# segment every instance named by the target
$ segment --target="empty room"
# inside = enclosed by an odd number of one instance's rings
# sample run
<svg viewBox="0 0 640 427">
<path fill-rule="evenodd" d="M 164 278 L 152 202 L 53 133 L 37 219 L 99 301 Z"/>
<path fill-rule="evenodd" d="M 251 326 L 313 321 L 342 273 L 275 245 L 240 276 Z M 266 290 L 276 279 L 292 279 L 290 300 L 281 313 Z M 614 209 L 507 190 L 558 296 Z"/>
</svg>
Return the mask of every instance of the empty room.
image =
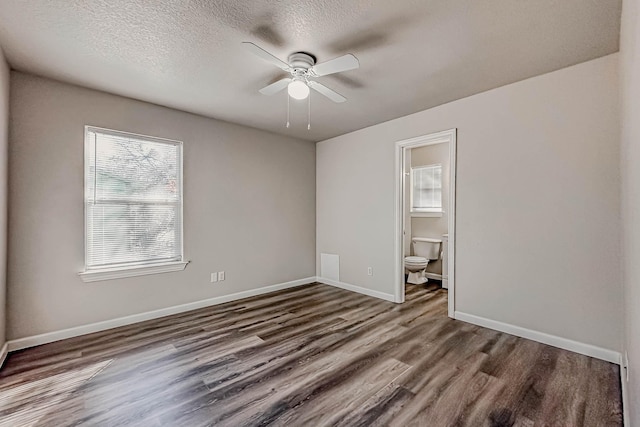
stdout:
<svg viewBox="0 0 640 427">
<path fill-rule="evenodd" d="M 640 157 L 640 0 L 557 1 L 371 0 L 277 2 L 261 0 L 81 0 L 0 1 L 0 427 L 81 426 L 479 426 L 640 426 Z"/>
</svg>

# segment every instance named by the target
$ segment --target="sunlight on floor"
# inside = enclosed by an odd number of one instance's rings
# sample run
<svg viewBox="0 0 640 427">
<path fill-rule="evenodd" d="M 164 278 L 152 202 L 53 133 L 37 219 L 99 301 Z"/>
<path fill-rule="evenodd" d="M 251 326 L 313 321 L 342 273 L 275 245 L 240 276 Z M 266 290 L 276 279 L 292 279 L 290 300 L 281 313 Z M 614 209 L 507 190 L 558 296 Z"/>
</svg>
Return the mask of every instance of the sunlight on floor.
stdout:
<svg viewBox="0 0 640 427">
<path fill-rule="evenodd" d="M 33 381 L 5 391 L 0 391 L 0 414 L 5 413 L 11 414 L 0 419 L 0 427 L 31 427 L 36 425 L 44 415 L 112 362 L 110 359 L 78 369 Z"/>
</svg>

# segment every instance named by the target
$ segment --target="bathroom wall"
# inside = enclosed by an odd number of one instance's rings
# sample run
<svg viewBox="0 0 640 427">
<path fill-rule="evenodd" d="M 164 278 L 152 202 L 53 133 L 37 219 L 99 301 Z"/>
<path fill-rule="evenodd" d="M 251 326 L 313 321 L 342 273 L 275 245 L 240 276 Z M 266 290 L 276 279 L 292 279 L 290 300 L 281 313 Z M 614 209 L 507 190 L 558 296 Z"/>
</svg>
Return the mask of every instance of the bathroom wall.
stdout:
<svg viewBox="0 0 640 427">
<path fill-rule="evenodd" d="M 411 237 L 425 237 L 437 239 L 442 239 L 442 235 L 448 233 L 448 215 L 450 176 L 449 143 L 442 143 L 411 149 L 411 167 L 414 167 L 437 164 L 442 164 L 442 200 L 443 212 L 441 216 L 433 217 L 424 217 L 413 214 L 411 217 Z M 442 264 L 441 260 L 429 262 L 426 270 L 431 273 L 442 274 Z"/>
<path fill-rule="evenodd" d="M 15 339 L 255 289 L 266 286 L 315 276 L 315 144 L 213 119 L 18 72 L 11 72 L 10 205 L 8 305 L 9 309 L 8 339 Z M 186 259 L 192 261 L 183 271 L 84 284 L 77 274 L 84 268 L 83 160 L 84 128 L 86 124 L 184 141 L 184 246 Z M 225 282 L 210 283 L 210 272 L 226 271 Z"/>
<path fill-rule="evenodd" d="M 395 142 L 457 127 L 456 309 L 465 313 L 615 351 L 622 349 L 622 298 L 620 248 L 620 191 L 618 57 L 617 53 L 486 92 L 318 143 L 317 148 L 317 256 L 323 252 L 340 255 L 340 281 L 393 297 L 395 277 L 395 155 Z M 367 267 L 372 265 L 374 274 L 367 276 Z"/>
</svg>

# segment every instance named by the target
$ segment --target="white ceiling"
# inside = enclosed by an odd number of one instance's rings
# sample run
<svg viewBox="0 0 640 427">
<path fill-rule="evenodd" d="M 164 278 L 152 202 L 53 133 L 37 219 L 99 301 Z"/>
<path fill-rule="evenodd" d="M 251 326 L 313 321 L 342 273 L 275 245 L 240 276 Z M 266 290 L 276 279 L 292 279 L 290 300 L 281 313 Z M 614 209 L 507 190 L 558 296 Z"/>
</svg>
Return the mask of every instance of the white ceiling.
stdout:
<svg viewBox="0 0 640 427">
<path fill-rule="evenodd" d="M 0 41 L 12 68 L 212 117 L 315 141 L 321 140 L 604 55 L 618 51 L 621 0 L 307 0 L 286 2 L 281 0 L 173 0 L 1 0 L 0 5 Z M 302 101 L 292 102 L 292 127 L 286 130 L 286 91 L 267 98 L 257 90 L 285 75 L 282 71 L 242 50 L 241 41 L 252 41 L 284 60 L 294 51 L 308 51 L 321 62 L 351 52 L 360 59 L 360 69 L 317 79 L 348 98 L 347 103 L 335 104 L 314 92 L 311 103 L 311 131 L 306 130 L 306 104 Z"/>
</svg>

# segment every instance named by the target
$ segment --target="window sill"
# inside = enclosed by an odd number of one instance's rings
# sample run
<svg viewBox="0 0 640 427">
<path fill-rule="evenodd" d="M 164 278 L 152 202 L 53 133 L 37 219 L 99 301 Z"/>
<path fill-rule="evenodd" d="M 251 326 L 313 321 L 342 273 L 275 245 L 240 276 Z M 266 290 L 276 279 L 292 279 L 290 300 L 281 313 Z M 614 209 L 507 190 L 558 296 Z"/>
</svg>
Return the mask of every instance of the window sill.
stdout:
<svg viewBox="0 0 640 427">
<path fill-rule="evenodd" d="M 113 268 L 94 270 L 89 270 L 78 273 L 83 282 L 91 282 L 108 280 L 162 273 L 180 271 L 184 270 L 189 261 L 177 261 L 158 264 Z"/>
<path fill-rule="evenodd" d="M 438 211 L 440 212 L 412 212 L 410 213 L 411 217 L 442 217 L 444 212 L 442 211 Z"/>
</svg>

